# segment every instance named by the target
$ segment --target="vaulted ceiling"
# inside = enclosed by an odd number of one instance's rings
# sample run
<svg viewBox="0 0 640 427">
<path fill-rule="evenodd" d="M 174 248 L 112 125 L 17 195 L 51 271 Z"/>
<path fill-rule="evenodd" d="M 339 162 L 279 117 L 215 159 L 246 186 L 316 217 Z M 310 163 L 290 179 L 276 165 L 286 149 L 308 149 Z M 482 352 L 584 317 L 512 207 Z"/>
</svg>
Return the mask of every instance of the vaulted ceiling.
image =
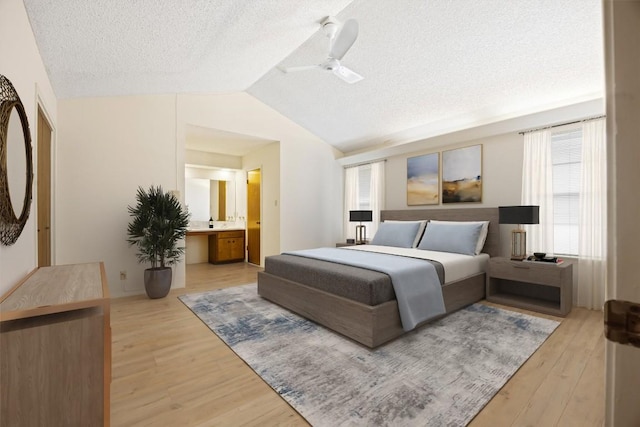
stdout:
<svg viewBox="0 0 640 427">
<path fill-rule="evenodd" d="M 343 152 L 352 152 L 396 138 L 409 130 L 429 126 L 445 128 L 454 122 L 458 128 L 522 113 L 542 110 L 604 96 L 601 0 L 350 0 L 286 0 L 260 1 L 238 0 L 135 0 L 69 0 L 54 2 L 24 0 L 37 43 L 58 98 L 174 93 L 225 93 L 244 90 Z M 351 85 L 322 69 L 285 74 L 278 68 L 322 63 L 330 47 L 319 22 L 331 14 L 342 22 L 352 18 L 359 22 L 359 37 L 341 62 L 365 78 Z"/>
</svg>

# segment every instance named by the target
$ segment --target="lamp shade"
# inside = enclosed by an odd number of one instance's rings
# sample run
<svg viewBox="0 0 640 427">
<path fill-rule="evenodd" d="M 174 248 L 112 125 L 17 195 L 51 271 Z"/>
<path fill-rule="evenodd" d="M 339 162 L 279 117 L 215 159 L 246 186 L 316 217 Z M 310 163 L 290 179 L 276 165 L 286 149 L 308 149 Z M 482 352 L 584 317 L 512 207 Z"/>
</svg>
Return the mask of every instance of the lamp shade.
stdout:
<svg viewBox="0 0 640 427">
<path fill-rule="evenodd" d="M 530 206 L 503 206 L 499 207 L 499 224 L 539 224 L 539 206 Z"/>
<path fill-rule="evenodd" d="M 349 221 L 352 222 L 371 222 L 372 220 L 372 211 L 370 210 L 353 210 L 349 211 Z"/>
</svg>

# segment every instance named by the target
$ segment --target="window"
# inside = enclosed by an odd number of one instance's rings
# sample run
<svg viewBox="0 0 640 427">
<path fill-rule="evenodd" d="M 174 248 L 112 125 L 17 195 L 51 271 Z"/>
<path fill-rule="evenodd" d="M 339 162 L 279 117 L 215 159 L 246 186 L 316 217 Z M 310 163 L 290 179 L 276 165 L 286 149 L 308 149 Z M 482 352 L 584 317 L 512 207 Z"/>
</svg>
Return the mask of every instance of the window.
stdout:
<svg viewBox="0 0 640 427">
<path fill-rule="evenodd" d="M 384 167 L 385 161 L 374 162 L 374 163 L 345 168 L 345 188 L 344 193 L 345 197 L 344 210 L 344 235 L 347 239 L 355 237 L 355 225 L 349 222 L 349 210 L 371 210 L 373 214 L 373 221 L 366 224 L 368 238 L 372 238 L 377 230 L 379 222 L 379 210 L 384 209 L 385 201 L 384 188 L 385 182 Z"/>
<path fill-rule="evenodd" d="M 579 244 L 580 190 L 582 135 L 581 127 L 567 130 L 553 132 L 551 136 L 551 153 L 553 200 L 553 245 L 555 254 L 568 255 L 577 255 Z"/>
<path fill-rule="evenodd" d="M 371 165 L 364 165 L 358 168 L 358 188 L 357 209 L 362 210 L 371 210 Z"/>
</svg>

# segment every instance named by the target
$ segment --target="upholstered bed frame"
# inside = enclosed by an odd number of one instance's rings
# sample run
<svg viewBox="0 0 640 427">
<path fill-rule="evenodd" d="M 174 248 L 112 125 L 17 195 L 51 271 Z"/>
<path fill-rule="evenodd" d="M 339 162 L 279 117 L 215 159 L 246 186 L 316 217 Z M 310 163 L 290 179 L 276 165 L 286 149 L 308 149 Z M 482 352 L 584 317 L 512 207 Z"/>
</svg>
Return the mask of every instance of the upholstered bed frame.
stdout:
<svg viewBox="0 0 640 427">
<path fill-rule="evenodd" d="M 397 303 L 394 299 L 374 306 L 368 305 L 271 274 L 267 271 L 258 273 L 258 293 L 263 297 L 315 322 L 342 334 L 366 346 L 374 348 L 405 333 L 401 325 Z M 460 208 L 454 209 L 396 210 L 381 211 L 381 220 L 425 220 L 476 221 L 486 220 L 490 221 L 487 238 L 482 252 L 494 257 L 499 255 L 500 238 L 497 208 Z M 457 281 L 446 284 L 442 287 L 446 313 L 450 313 L 485 298 L 485 274 L 481 273 Z"/>
</svg>

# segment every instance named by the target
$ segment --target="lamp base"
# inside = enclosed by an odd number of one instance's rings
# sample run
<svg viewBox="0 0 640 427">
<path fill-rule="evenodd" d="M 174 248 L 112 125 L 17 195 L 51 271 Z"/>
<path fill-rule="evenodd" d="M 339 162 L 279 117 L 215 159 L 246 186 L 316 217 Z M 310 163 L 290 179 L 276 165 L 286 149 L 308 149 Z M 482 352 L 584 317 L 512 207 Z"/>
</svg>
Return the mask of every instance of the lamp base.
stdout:
<svg viewBox="0 0 640 427">
<path fill-rule="evenodd" d="M 362 244 L 366 244 L 366 226 L 362 225 L 358 225 L 357 227 L 356 225 L 356 239 L 355 244 L 358 245 Z"/>
<path fill-rule="evenodd" d="M 512 231 L 511 257 L 511 260 L 516 260 L 521 261 L 526 258 L 526 231 L 519 228 Z"/>
</svg>

